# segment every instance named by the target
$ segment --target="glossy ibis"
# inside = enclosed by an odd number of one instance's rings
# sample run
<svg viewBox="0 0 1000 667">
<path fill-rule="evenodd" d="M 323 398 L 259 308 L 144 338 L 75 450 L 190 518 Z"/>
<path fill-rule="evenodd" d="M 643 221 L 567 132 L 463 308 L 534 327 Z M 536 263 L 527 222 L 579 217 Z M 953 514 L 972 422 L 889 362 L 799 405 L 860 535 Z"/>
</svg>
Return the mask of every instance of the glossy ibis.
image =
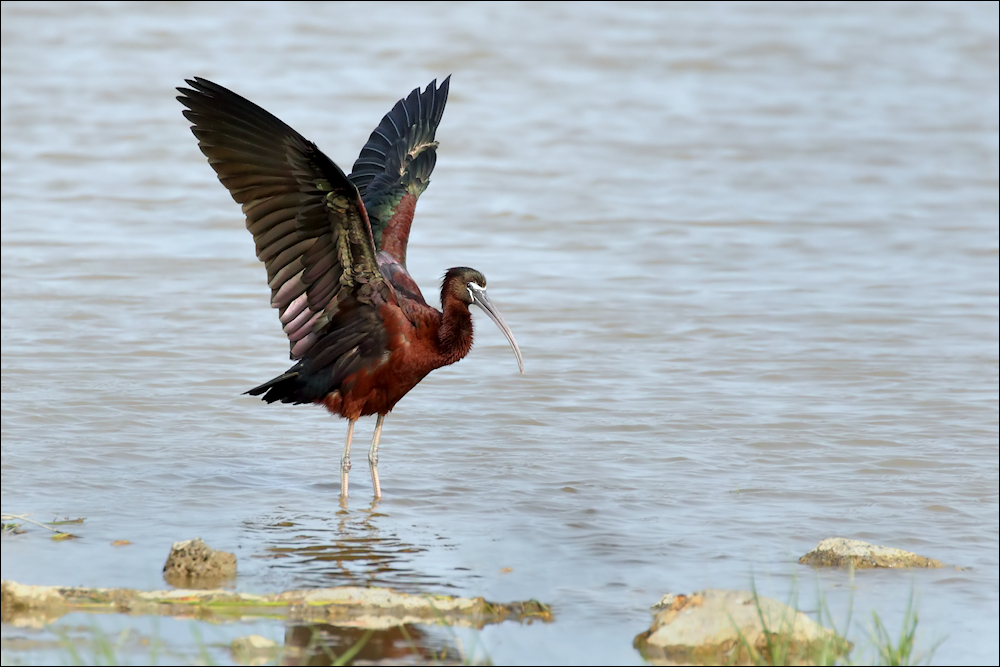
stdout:
<svg viewBox="0 0 1000 667">
<path fill-rule="evenodd" d="M 241 206 L 260 261 L 265 263 L 273 308 L 277 308 L 295 363 L 287 372 L 246 392 L 270 403 L 320 403 L 349 421 L 341 468 L 341 496 L 347 497 L 351 442 L 355 421 L 362 416 L 378 414 L 369 456 L 375 498 L 382 496 L 377 469 L 379 440 L 386 413 L 432 370 L 457 362 L 468 354 L 474 341 L 470 305 L 479 305 L 500 328 L 512 347 L 523 374 L 523 360 L 512 333 L 487 295 L 484 274 L 465 266 L 447 270 L 441 288 L 442 312 L 428 305 L 406 268 L 406 248 L 417 198 L 426 188 L 436 160 L 435 134 L 447 100 L 450 76 L 438 86 L 436 80 L 397 102 L 371 135 L 348 176 L 313 144 L 272 114 L 218 84 L 196 77 L 178 91 L 199 146 L 224 186 Z"/>
</svg>

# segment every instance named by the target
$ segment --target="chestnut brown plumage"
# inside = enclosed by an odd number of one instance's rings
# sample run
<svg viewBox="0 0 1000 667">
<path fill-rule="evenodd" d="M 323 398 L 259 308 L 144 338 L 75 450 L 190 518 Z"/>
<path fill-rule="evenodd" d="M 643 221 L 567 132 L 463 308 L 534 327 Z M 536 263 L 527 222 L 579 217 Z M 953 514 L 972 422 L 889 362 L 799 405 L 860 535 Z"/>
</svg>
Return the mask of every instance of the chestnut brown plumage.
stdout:
<svg viewBox="0 0 1000 667">
<path fill-rule="evenodd" d="M 469 353 L 474 339 L 469 305 L 478 304 L 500 328 L 512 346 L 523 374 L 523 363 L 513 335 L 486 294 L 486 278 L 473 268 L 459 267 L 447 270 L 441 288 L 442 311 L 429 306 L 406 268 L 406 248 L 416 202 L 427 185 L 437 157 L 435 135 L 447 98 L 450 76 L 439 87 L 435 81 L 398 102 L 371 135 L 348 176 L 313 144 L 270 113 L 220 85 L 196 76 L 178 91 L 199 146 L 224 186 L 241 206 L 259 258 L 266 266 L 272 306 L 277 309 L 295 363 L 288 371 L 247 392 L 269 403 L 320 403 L 349 421 L 347 440 L 341 462 L 341 495 L 347 497 L 352 429 L 359 416 L 379 415 L 369 455 L 375 497 L 381 496 L 377 467 L 379 438 L 386 413 L 432 370 L 457 362 Z"/>
</svg>

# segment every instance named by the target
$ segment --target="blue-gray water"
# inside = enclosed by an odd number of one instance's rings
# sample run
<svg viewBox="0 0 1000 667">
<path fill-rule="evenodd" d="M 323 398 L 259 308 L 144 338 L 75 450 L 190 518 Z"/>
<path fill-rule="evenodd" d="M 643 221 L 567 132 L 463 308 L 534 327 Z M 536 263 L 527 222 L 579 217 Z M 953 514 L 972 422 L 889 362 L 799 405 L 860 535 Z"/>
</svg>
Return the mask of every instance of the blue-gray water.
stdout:
<svg viewBox="0 0 1000 667">
<path fill-rule="evenodd" d="M 820 593 L 840 621 L 853 599 L 852 638 L 864 644 L 873 608 L 896 631 L 912 590 L 920 600 L 920 647 L 942 640 L 937 663 L 997 663 L 1000 610 L 998 563 L 998 15 L 997 4 L 448 4 L 3 4 L 2 28 L 2 512 L 86 518 L 77 540 L 54 544 L 38 529 L 2 541 L 2 577 L 24 583 L 155 588 L 171 542 L 196 536 L 239 556 L 238 589 L 256 592 L 360 582 L 508 600 L 534 598 L 553 604 L 556 623 L 489 627 L 474 638 L 495 663 L 641 661 L 631 644 L 661 593 L 751 585 L 784 600 L 795 586 L 807 611 Z M 400 96 L 453 73 L 433 182 L 419 203 L 410 246 L 409 268 L 430 298 L 445 268 L 464 264 L 482 270 L 527 359 L 524 377 L 499 332 L 482 316 L 470 358 L 430 375 L 388 416 L 380 450 L 384 501 L 371 511 L 366 466 L 355 464 L 348 510 L 338 507 L 338 462 L 346 425 L 319 408 L 267 405 L 240 393 L 288 368 L 287 349 L 242 217 L 196 147 L 172 88 L 202 75 L 232 88 L 284 119 L 346 169 L 379 119 Z M 968 570 L 859 572 L 852 592 L 846 572 L 817 573 L 794 562 L 822 538 L 842 536 L 913 550 Z M 280 625 L 203 629 L 210 640 L 258 632 L 282 640 Z M 175 644 L 195 644 L 185 622 L 161 621 L 154 631 Z M 373 419 L 356 430 L 360 463 Z M 108 632 L 143 621 L 103 617 Z M 4 626 L 5 641 L 33 632 Z M 5 661 L 44 656 L 5 651 Z"/>
</svg>

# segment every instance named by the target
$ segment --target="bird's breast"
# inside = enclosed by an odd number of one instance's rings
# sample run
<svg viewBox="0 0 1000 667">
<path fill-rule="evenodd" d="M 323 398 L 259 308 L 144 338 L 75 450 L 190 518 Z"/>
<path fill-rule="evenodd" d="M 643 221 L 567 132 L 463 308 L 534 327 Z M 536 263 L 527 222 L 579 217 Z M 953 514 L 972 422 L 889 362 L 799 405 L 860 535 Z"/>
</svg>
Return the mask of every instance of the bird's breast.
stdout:
<svg viewBox="0 0 1000 667">
<path fill-rule="evenodd" d="M 348 418 L 386 413 L 430 372 L 443 365 L 435 343 L 438 326 L 432 321 L 420 322 L 423 326 L 416 327 L 397 306 L 387 304 L 380 309 L 380 314 L 387 336 L 387 346 L 376 365 L 360 370 L 345 381 L 339 391 L 337 400 L 331 400 L 333 393 L 324 402 L 330 410 Z"/>
</svg>

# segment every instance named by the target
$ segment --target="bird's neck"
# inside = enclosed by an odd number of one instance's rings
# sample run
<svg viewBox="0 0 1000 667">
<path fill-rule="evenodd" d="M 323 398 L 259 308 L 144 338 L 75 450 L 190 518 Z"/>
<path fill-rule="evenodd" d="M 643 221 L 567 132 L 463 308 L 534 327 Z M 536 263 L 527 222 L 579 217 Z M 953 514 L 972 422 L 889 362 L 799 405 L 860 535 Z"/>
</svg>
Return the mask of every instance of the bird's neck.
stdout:
<svg viewBox="0 0 1000 667">
<path fill-rule="evenodd" d="M 439 351 L 445 362 L 449 364 L 457 362 L 468 354 L 471 349 L 473 341 L 473 330 L 471 314 L 467 305 L 449 294 L 443 301 L 442 306 L 443 311 L 442 322 L 437 335 Z"/>
</svg>

